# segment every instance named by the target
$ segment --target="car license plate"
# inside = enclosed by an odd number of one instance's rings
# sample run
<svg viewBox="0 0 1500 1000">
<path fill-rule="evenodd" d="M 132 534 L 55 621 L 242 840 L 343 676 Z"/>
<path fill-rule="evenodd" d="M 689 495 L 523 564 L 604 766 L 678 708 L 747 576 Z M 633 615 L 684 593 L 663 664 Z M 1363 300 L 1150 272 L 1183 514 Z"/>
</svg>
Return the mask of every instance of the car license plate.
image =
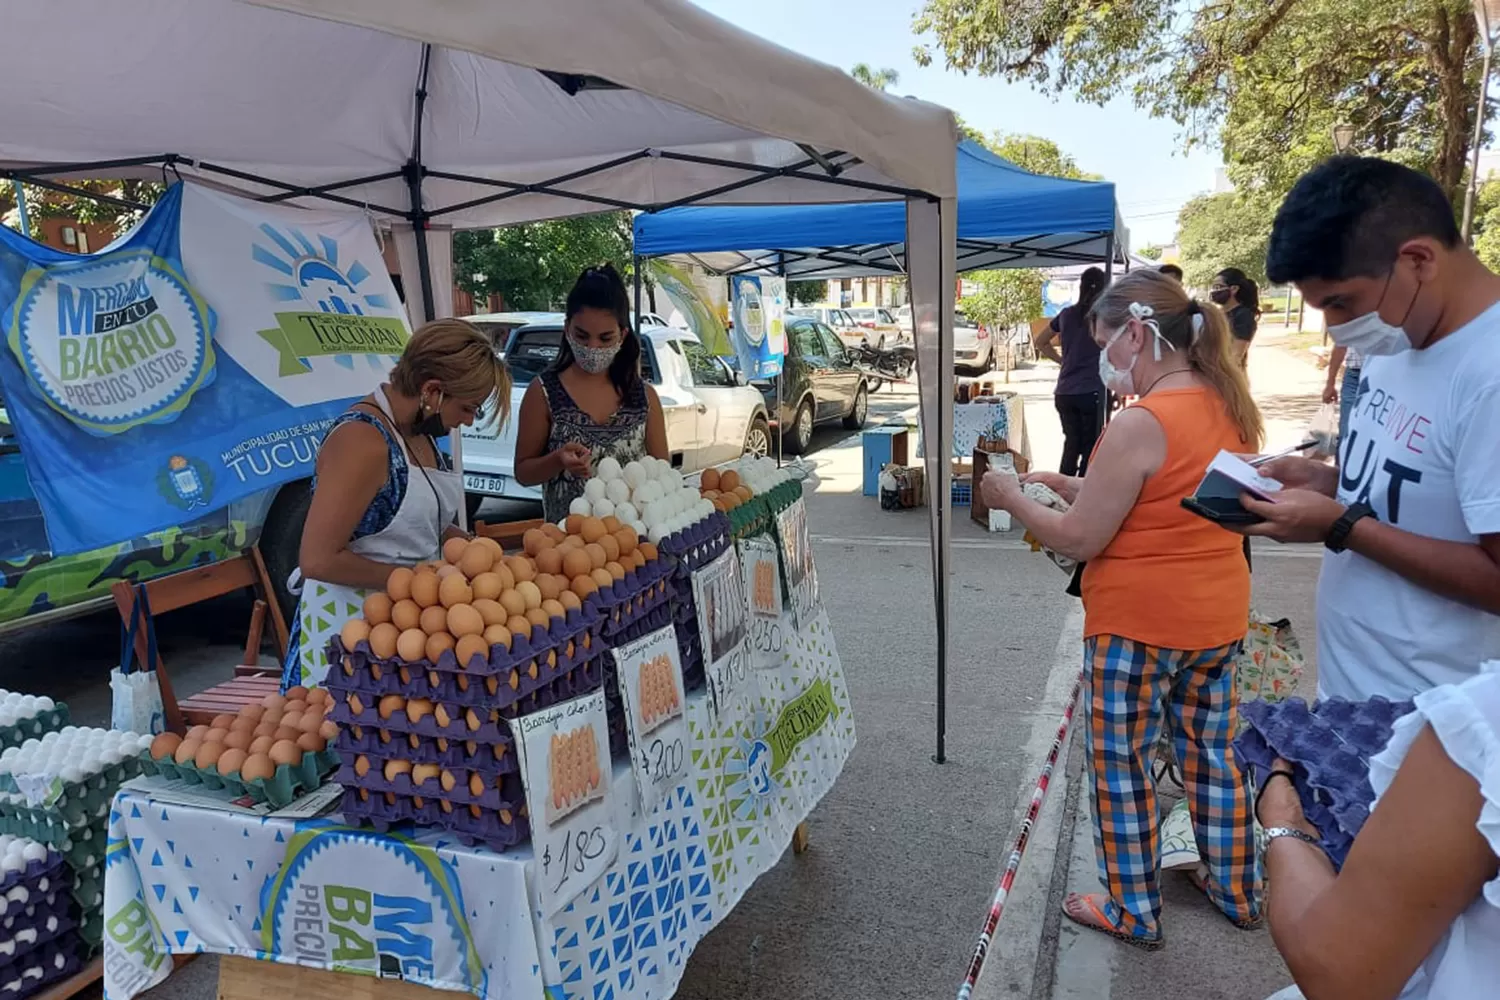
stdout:
<svg viewBox="0 0 1500 1000">
<path fill-rule="evenodd" d="M 466 473 L 464 477 L 464 486 L 466 491 L 494 495 L 503 495 L 506 483 L 506 478 L 502 476 Z"/>
</svg>

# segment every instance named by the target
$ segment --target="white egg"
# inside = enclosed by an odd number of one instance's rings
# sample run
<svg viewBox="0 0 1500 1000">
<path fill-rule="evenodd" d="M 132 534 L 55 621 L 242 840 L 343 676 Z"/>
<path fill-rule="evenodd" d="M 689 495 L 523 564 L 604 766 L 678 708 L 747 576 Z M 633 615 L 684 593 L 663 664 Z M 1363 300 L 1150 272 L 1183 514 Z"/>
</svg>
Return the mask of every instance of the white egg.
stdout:
<svg viewBox="0 0 1500 1000">
<path fill-rule="evenodd" d="M 591 502 L 584 496 L 580 496 L 572 501 L 569 508 L 569 513 L 582 516 L 588 516 L 591 510 Z"/>
<path fill-rule="evenodd" d="M 23 708 L 29 711 L 34 711 L 37 705 L 37 697 L 28 694 L 23 696 L 21 700 L 21 704 Z"/>
<path fill-rule="evenodd" d="M 585 483 L 584 492 L 585 498 L 592 502 L 605 498 L 607 491 L 607 480 L 601 477 L 596 478 L 591 478 Z"/>
<path fill-rule="evenodd" d="M 76 765 L 66 764 L 58 771 L 58 775 L 65 784 L 74 784 L 83 780 L 84 776 L 80 768 Z"/>
<path fill-rule="evenodd" d="M 659 543 L 663 535 L 659 527 L 648 526 L 647 537 L 648 541 L 654 544 Z"/>
<path fill-rule="evenodd" d="M 20 855 L 11 855 L 7 854 L 0 862 L 0 866 L 8 873 L 17 872 L 21 871 L 25 867 L 25 863 Z"/>
<path fill-rule="evenodd" d="M 606 489 L 606 496 L 613 503 L 617 505 L 628 501 L 631 494 L 631 487 L 625 479 L 615 479 L 608 482 Z"/>
<path fill-rule="evenodd" d="M 9 708 L 0 707 L 0 727 L 8 727 L 14 725 L 17 720 L 16 714 Z"/>
<path fill-rule="evenodd" d="M 22 743 L 23 750 L 32 750 L 40 748 L 42 744 L 40 740 L 36 738 L 30 738 Z"/>
<path fill-rule="evenodd" d="M 646 536 L 647 532 L 646 526 L 642 520 L 638 519 L 628 524 L 635 532 L 638 538 Z"/>
<path fill-rule="evenodd" d="M 630 461 L 623 467 L 623 477 L 629 488 L 634 489 L 647 480 L 648 476 L 646 469 L 640 461 Z"/>
<path fill-rule="evenodd" d="M 660 483 L 656 481 L 650 481 L 643 485 L 639 490 L 636 502 L 637 507 L 661 499 L 664 492 Z"/>
<path fill-rule="evenodd" d="M 613 515 L 616 509 L 613 501 L 606 497 L 594 500 L 592 504 L 592 512 L 593 516 L 600 518 Z M 619 480 L 612 481 L 611 485 Z"/>
<path fill-rule="evenodd" d="M 599 461 L 597 468 L 597 476 L 606 481 L 621 478 L 622 470 L 619 461 L 612 456 L 606 456 Z"/>
<path fill-rule="evenodd" d="M 623 524 L 628 524 L 637 519 L 638 512 L 635 506 L 627 501 L 616 505 L 614 513 L 615 517 Z"/>
<path fill-rule="evenodd" d="M 19 704 L 22 696 L 20 693 L 14 692 L 6 692 L 5 697 L 5 703 L 15 705 Z"/>
<path fill-rule="evenodd" d="M 137 753 L 142 753 L 149 750 L 154 741 L 154 737 L 148 734 L 139 735 L 133 750 Z"/>
<path fill-rule="evenodd" d="M 37 708 L 41 711 L 52 711 L 55 707 L 55 703 L 50 697 L 42 696 L 37 698 Z"/>
<path fill-rule="evenodd" d="M 695 506 L 695 511 L 699 519 L 711 517 L 715 509 L 711 501 L 703 499 Z"/>
<path fill-rule="evenodd" d="M 668 514 L 664 501 L 657 499 L 652 499 L 641 508 L 640 519 L 649 527 L 665 518 Z"/>
<path fill-rule="evenodd" d="M 27 844 L 23 850 L 23 857 L 28 861 L 41 861 L 46 859 L 48 852 L 46 848 L 42 844 L 32 841 Z"/>
</svg>

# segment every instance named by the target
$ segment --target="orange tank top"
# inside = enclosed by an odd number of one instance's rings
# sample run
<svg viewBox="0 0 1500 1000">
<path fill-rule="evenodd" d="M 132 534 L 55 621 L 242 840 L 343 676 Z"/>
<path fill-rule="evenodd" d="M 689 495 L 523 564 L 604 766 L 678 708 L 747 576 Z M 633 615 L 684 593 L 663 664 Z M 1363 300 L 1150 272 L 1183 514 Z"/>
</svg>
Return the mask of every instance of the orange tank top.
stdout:
<svg viewBox="0 0 1500 1000">
<path fill-rule="evenodd" d="M 1133 404 L 1147 409 L 1158 421 L 1166 437 L 1165 457 L 1160 468 L 1144 482 L 1139 498 L 1104 551 L 1087 563 L 1082 580 L 1086 637 L 1109 634 L 1160 647 L 1189 650 L 1212 649 L 1244 638 L 1247 627 L 1251 579 L 1240 536 L 1185 510 L 1179 501 L 1193 493 L 1211 460 L 1220 449 L 1241 453 L 1249 450 L 1215 391 L 1205 387 L 1157 390 Z"/>
</svg>

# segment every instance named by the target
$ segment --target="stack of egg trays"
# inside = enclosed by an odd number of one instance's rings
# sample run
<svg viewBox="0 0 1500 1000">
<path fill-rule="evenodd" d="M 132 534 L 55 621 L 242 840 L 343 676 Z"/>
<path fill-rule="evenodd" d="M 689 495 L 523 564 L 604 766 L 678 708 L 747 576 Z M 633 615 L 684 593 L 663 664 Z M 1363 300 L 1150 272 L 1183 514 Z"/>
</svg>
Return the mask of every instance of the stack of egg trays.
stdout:
<svg viewBox="0 0 1500 1000">
<path fill-rule="evenodd" d="M 608 646 L 613 647 L 630 640 L 621 637 L 627 632 L 637 627 L 656 610 L 670 604 L 676 592 L 673 583 L 674 565 L 670 559 L 658 557 L 637 570 L 628 571 L 623 579 L 601 589 L 589 599 L 597 605 L 603 618 L 602 634 Z"/>
<path fill-rule="evenodd" d="M 18 996 L 30 994 L 45 982 L 57 977 L 43 975 L 40 970 L 64 974 L 63 970 L 76 967 L 76 962 L 58 964 L 52 956 L 61 950 L 70 960 L 80 957 L 78 924 L 73 915 L 73 902 L 69 892 L 72 875 L 63 855 L 55 849 L 50 849 L 44 858 L 31 861 L 21 871 L 9 873 L 0 883 L 0 996 Z M 96 921 L 102 931 L 102 913 L 95 913 Z M 99 892 L 102 905 L 102 868 Z"/>
<path fill-rule="evenodd" d="M 198 783 L 215 790 L 227 788 L 237 797 L 248 797 L 259 803 L 268 803 L 275 808 L 284 808 L 306 792 L 320 787 L 327 775 L 337 767 L 338 755 L 330 748 L 320 752 L 304 752 L 300 764 L 280 764 L 271 778 L 246 781 L 236 771 L 225 777 L 215 767 L 199 768 L 192 763 L 178 764 L 170 757 L 160 760 L 144 757 L 140 763 L 146 773 L 184 781 L 190 784 Z"/>
<path fill-rule="evenodd" d="M 46 810 L 60 816 L 68 826 L 79 826 L 108 816 L 110 804 L 120 785 L 143 772 L 142 755 L 124 758 L 117 764 L 105 766 L 99 771 L 78 782 L 66 783 L 55 781 Z M 19 791 L 13 773 L 0 774 L 0 791 L 11 793 Z"/>
<path fill-rule="evenodd" d="M 89 870 L 103 865 L 106 845 L 106 828 L 98 823 L 75 827 L 69 826 L 60 816 L 42 807 L 32 807 L 20 795 L 0 794 L 0 833 L 32 839 L 61 853 L 68 864 L 76 870 Z"/>
<path fill-rule="evenodd" d="M 730 520 L 724 513 L 717 513 L 661 541 L 661 550 L 675 560 L 674 580 L 677 590 L 677 599 L 673 604 L 679 652 L 686 691 L 698 690 L 706 686 L 706 673 L 697 622 L 697 611 L 692 591 L 691 574 L 719 557 L 732 543 Z"/>
<path fill-rule="evenodd" d="M 12 964 L 46 944 L 76 932 L 77 923 L 70 913 L 71 908 L 66 896 L 52 891 L 24 907 L 13 908 L 9 916 L 0 919 L 0 965 Z"/>
<path fill-rule="evenodd" d="M 499 851 L 525 843 L 530 837 L 529 821 L 524 800 L 514 810 L 478 811 L 478 815 L 466 807 L 456 807 L 442 800 L 375 793 L 363 787 L 346 787 L 341 804 L 341 812 L 347 821 L 363 822 L 384 834 L 408 826 L 441 828 L 467 846 L 483 846 Z"/>
<path fill-rule="evenodd" d="M 26 719 L 21 719 L 12 725 L 0 728 L 0 750 L 20 745 L 28 739 L 41 737 L 45 733 L 60 729 L 70 723 L 70 711 L 65 703 L 57 702 L 51 710 L 41 711 Z M 0 688 L 0 698 L 10 693 Z"/>
<path fill-rule="evenodd" d="M 1292 763 L 1296 788 L 1308 821 L 1319 829 L 1324 848 L 1335 868 L 1340 870 L 1356 836 L 1367 818 L 1375 795 L 1369 780 L 1369 758 L 1383 750 L 1391 738 L 1395 721 L 1413 709 L 1411 701 L 1394 702 L 1379 696 L 1358 703 L 1339 698 L 1327 699 L 1310 708 L 1301 697 L 1274 703 L 1255 700 L 1239 707 L 1246 726 L 1235 742 L 1236 752 L 1262 781 L 1277 757 Z"/>
<path fill-rule="evenodd" d="M 80 947 L 75 935 L 67 934 L 32 951 L 11 963 L 0 967 L 0 1000 L 16 1000 L 33 995 L 49 984 L 68 978 L 78 972 L 83 963 Z"/>
</svg>

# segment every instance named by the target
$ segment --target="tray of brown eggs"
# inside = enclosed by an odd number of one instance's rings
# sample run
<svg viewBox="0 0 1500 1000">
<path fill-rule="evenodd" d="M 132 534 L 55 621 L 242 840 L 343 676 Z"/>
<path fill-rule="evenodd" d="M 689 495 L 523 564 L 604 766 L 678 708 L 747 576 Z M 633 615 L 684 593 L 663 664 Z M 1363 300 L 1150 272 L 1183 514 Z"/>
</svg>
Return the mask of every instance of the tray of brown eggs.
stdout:
<svg viewBox="0 0 1500 1000">
<path fill-rule="evenodd" d="M 327 745 L 338 735 L 338 726 L 329 716 L 333 700 L 326 690 L 297 687 L 243 707 L 236 715 L 220 714 L 208 725 L 193 726 L 184 736 L 169 732 L 157 735 L 143 764 L 145 771 L 217 789 L 226 788 L 237 795 L 282 808 L 309 790 L 319 787 L 340 762 L 337 753 Z"/>
<path fill-rule="evenodd" d="M 372 754 L 354 754 L 352 761 L 337 770 L 335 780 L 346 787 L 365 788 L 372 792 L 445 801 L 455 805 L 494 810 L 502 808 L 514 809 L 525 800 L 519 773 L 514 771 L 498 773 L 482 770 L 469 770 L 428 763 L 416 763 L 400 757 L 381 758 Z"/>
<path fill-rule="evenodd" d="M 436 764 L 444 767 L 498 773 L 519 770 L 519 763 L 509 740 L 485 744 L 476 740 L 430 739 L 413 734 L 397 733 L 384 729 L 351 726 L 345 727 L 336 745 L 343 765 L 352 766 L 360 754 L 384 758 L 400 756 L 417 764 Z"/>
<path fill-rule="evenodd" d="M 526 803 L 492 809 L 474 805 L 462 806 L 445 799 L 419 795 L 399 795 L 394 792 L 377 792 L 358 786 L 345 788 L 340 810 L 346 821 L 366 824 L 383 833 L 410 825 L 441 828 L 468 846 L 483 845 L 498 852 L 525 842 L 531 836 Z"/>
</svg>

